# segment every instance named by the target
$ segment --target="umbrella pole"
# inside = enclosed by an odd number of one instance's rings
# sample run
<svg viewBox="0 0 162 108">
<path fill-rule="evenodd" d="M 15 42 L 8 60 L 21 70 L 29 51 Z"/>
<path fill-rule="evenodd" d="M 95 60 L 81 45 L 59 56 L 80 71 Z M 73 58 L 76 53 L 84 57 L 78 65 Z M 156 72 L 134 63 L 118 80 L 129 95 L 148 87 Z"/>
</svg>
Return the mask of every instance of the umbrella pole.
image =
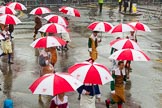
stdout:
<svg viewBox="0 0 162 108">
<path fill-rule="evenodd" d="M 134 37 L 135 35 L 135 40 L 137 43 L 137 32 L 136 30 Z"/>
</svg>

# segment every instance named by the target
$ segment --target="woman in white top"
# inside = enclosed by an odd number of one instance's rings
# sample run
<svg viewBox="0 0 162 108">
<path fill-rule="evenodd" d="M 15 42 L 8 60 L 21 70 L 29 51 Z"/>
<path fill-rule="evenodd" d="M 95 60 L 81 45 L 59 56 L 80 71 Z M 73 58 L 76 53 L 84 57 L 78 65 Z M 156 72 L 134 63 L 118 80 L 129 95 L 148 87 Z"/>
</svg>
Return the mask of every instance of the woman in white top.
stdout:
<svg viewBox="0 0 162 108">
<path fill-rule="evenodd" d="M 68 101 L 68 97 L 64 95 L 66 94 L 62 93 L 60 94 L 59 94 L 52 99 L 51 101 L 50 108 L 69 108 Z"/>
</svg>

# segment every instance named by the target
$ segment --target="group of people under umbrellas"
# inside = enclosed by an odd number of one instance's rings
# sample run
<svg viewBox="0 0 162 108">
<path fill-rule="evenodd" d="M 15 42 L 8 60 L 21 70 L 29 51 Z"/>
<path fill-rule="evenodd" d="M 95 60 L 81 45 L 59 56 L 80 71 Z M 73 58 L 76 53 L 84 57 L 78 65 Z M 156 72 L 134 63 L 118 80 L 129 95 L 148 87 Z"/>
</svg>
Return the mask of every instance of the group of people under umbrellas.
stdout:
<svg viewBox="0 0 162 108">
<path fill-rule="evenodd" d="M 29 13 L 36 15 L 35 20 L 35 24 L 36 24 L 33 38 L 34 42 L 30 45 L 35 48 L 39 48 L 40 55 L 39 56 L 39 64 L 41 67 L 40 76 L 29 88 L 33 94 L 39 94 L 39 100 L 41 100 L 41 94 L 46 95 L 50 95 L 54 96 L 51 101 L 50 108 L 68 108 L 69 106 L 68 102 L 68 98 L 65 94 L 65 92 L 78 91 L 79 95 L 80 104 L 80 108 L 95 108 L 95 102 L 96 98 L 101 102 L 101 93 L 98 85 L 103 85 L 111 81 L 111 93 L 112 95 L 110 99 L 105 100 L 106 106 L 108 108 L 110 104 L 118 103 L 118 108 L 122 108 L 122 104 L 125 102 L 124 87 L 124 83 L 128 78 L 128 74 L 125 70 L 125 65 L 124 60 L 128 61 L 130 66 L 130 61 L 137 60 L 142 61 L 148 61 L 149 59 L 142 51 L 138 51 L 138 46 L 135 41 L 134 32 L 138 29 L 129 24 L 120 24 L 114 27 L 112 24 L 105 22 L 95 22 L 89 25 L 88 28 L 93 31 L 88 40 L 88 48 L 90 58 L 84 62 L 78 63 L 68 68 L 68 74 L 55 72 L 54 67 L 57 60 L 57 55 L 56 48 L 59 46 L 63 46 L 67 45 L 68 40 L 64 40 L 60 37 L 56 36 L 56 35 L 65 33 L 67 36 L 67 28 L 66 30 L 67 25 L 63 25 L 63 23 L 68 23 L 62 18 L 64 22 L 58 21 L 58 16 L 53 15 L 49 20 L 57 16 L 57 21 L 55 18 L 54 22 L 48 21 L 48 23 L 42 26 L 41 19 L 41 15 L 52 12 L 47 8 L 43 7 L 39 7 L 34 9 Z M 131 30 L 131 35 L 127 37 L 129 39 L 124 40 L 126 44 L 119 46 L 124 46 L 121 48 L 117 48 L 114 44 L 123 40 L 118 38 L 114 41 L 109 44 L 115 49 L 110 57 L 111 59 L 116 60 L 114 66 L 110 73 L 109 69 L 105 66 L 95 62 L 98 58 L 98 54 L 97 47 L 102 40 L 98 38 L 98 32 L 109 32 L 113 33 L 118 32 L 127 32 Z M 70 7 L 63 7 L 59 9 L 59 11 L 68 15 L 77 16 L 75 17 L 80 17 L 80 14 L 78 10 Z M 142 24 L 143 23 L 136 22 L 134 26 L 136 26 L 139 24 L 144 26 L 149 31 L 146 25 Z M 125 56 L 117 56 L 118 52 L 126 53 Z M 36 35 L 40 32 L 42 37 L 37 39 L 36 40 Z M 132 56 L 126 55 L 130 53 L 129 52 L 138 54 L 137 56 L 131 55 Z M 5 26 L 4 32 L 7 35 L 8 28 Z M 10 57 L 10 52 L 8 52 L 8 53 Z M 6 39 L 10 42 L 10 40 Z"/>
</svg>

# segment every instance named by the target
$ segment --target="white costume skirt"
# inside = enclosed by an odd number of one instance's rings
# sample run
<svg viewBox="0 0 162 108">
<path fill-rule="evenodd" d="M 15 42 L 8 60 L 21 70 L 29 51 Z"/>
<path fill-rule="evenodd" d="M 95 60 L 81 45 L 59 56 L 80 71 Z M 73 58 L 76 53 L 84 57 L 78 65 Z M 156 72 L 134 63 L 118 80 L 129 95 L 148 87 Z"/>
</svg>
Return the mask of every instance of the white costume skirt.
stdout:
<svg viewBox="0 0 162 108">
<path fill-rule="evenodd" d="M 80 108 L 96 108 L 95 105 L 95 96 L 83 95 L 81 95 L 80 106 Z"/>
</svg>

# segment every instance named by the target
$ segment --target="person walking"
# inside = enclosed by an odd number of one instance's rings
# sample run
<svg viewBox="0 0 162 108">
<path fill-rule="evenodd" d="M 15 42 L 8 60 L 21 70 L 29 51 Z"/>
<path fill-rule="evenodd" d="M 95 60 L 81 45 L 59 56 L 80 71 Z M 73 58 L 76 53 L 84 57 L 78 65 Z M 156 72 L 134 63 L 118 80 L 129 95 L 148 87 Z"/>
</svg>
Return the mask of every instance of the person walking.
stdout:
<svg viewBox="0 0 162 108">
<path fill-rule="evenodd" d="M 68 101 L 68 96 L 65 95 L 65 93 L 60 93 L 62 94 L 59 94 L 52 99 L 51 101 L 50 108 L 69 108 Z"/>
<path fill-rule="evenodd" d="M 33 40 L 36 40 L 36 35 L 38 34 L 38 30 L 42 27 L 41 17 L 40 16 L 36 16 L 34 22 L 35 22 L 34 31 L 35 29 L 34 33 Z M 41 33 L 41 35 L 42 35 L 42 34 Z"/>
<path fill-rule="evenodd" d="M 98 57 L 98 50 L 97 52 L 98 43 L 101 42 L 101 39 L 98 39 L 97 34 L 99 33 L 97 31 L 93 31 L 92 35 L 89 37 L 88 43 L 89 53 L 91 58 L 88 60 L 86 61 L 91 61 L 89 60 L 95 61 Z"/>
<path fill-rule="evenodd" d="M 124 0 L 124 13 L 128 12 L 127 11 L 128 5 L 128 0 Z"/>
<path fill-rule="evenodd" d="M 112 76 L 114 79 L 115 80 L 111 82 L 111 92 L 112 96 L 111 94 L 111 99 L 109 99 L 105 100 L 106 106 L 108 108 L 109 108 L 110 103 L 111 104 L 115 104 L 116 103 L 118 104 L 118 108 L 122 108 L 122 105 L 125 101 L 125 96 L 124 85 L 124 81 L 126 81 L 126 74 L 124 68 L 124 63 L 123 61 L 119 61 L 118 63 L 118 67 L 119 68 L 115 69 L 116 70 L 112 72 Z"/>
<path fill-rule="evenodd" d="M 99 13 L 101 14 L 102 13 L 102 9 L 104 1 L 105 0 L 98 0 L 99 8 Z"/>
<path fill-rule="evenodd" d="M 12 45 L 10 37 L 9 28 L 7 24 L 6 26 L 5 24 L 4 29 L 1 34 L 4 38 L 2 41 L 2 48 L 3 52 L 0 56 L 0 57 L 8 54 L 8 64 L 13 64 L 13 62 L 11 62 L 12 49 Z"/>
<path fill-rule="evenodd" d="M 119 12 L 121 12 L 122 8 L 122 4 L 123 0 L 118 0 L 119 6 Z"/>
<path fill-rule="evenodd" d="M 133 0 L 129 0 L 130 4 L 129 8 L 129 12 L 132 13 L 132 10 Z"/>
<path fill-rule="evenodd" d="M 101 95 L 100 90 L 98 85 L 88 84 L 84 84 L 84 85 L 77 89 L 77 90 L 81 96 L 80 99 L 81 97 L 80 102 L 80 108 L 96 108 L 95 104 L 96 96 L 98 100 L 100 103 L 100 99 Z"/>
<path fill-rule="evenodd" d="M 48 53 L 48 49 L 46 48 L 41 50 L 40 49 L 39 61 L 40 69 L 41 67 L 40 73 L 40 77 L 46 74 L 54 73 L 54 68 L 50 63 L 50 54 Z M 41 95 L 40 94 L 38 98 L 41 103 L 42 100 Z"/>
</svg>

